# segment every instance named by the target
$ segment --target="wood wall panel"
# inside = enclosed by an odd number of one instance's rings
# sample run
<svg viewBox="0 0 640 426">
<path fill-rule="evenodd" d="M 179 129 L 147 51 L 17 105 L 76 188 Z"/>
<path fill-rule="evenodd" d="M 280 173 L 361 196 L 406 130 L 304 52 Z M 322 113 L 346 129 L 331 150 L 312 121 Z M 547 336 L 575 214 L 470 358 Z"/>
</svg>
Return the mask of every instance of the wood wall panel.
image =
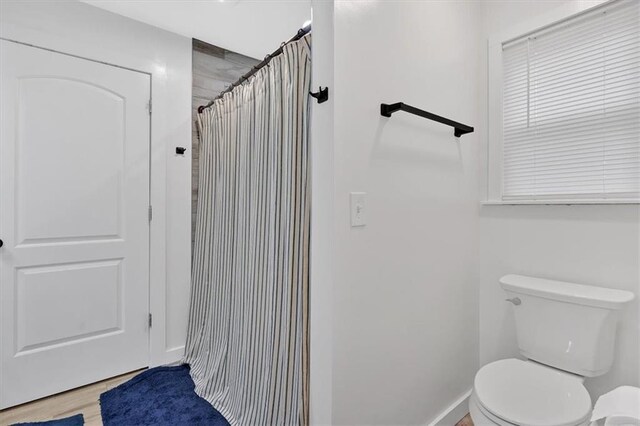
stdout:
<svg viewBox="0 0 640 426">
<path fill-rule="evenodd" d="M 194 240 L 195 230 L 195 220 L 197 209 L 199 162 L 199 137 L 196 124 L 197 108 L 201 105 L 205 105 L 231 84 L 257 64 L 259 60 L 235 53 L 216 46 L 211 45 L 193 38 L 192 65 L 192 76 L 193 80 L 192 89 L 192 180 L 192 245 Z"/>
</svg>

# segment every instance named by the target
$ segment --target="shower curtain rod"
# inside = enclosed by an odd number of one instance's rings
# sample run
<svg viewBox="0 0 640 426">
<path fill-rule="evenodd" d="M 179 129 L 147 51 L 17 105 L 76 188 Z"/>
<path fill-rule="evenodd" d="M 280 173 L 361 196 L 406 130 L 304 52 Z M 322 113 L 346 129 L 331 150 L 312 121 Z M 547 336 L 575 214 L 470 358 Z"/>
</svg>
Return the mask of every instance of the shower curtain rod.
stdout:
<svg viewBox="0 0 640 426">
<path fill-rule="evenodd" d="M 311 31 L 311 24 L 308 24 L 297 31 L 296 35 L 295 35 L 288 40 L 282 43 L 279 48 L 270 54 L 269 54 L 259 63 L 248 72 L 242 76 L 234 83 L 223 91 L 206 105 L 202 105 L 198 107 L 198 113 L 202 113 L 203 110 L 213 105 L 216 100 L 223 97 L 223 95 L 229 92 L 246 81 L 249 78 L 262 68 L 269 63 L 272 58 L 277 56 L 282 53 L 284 46 L 292 42 L 299 40 Z"/>
</svg>

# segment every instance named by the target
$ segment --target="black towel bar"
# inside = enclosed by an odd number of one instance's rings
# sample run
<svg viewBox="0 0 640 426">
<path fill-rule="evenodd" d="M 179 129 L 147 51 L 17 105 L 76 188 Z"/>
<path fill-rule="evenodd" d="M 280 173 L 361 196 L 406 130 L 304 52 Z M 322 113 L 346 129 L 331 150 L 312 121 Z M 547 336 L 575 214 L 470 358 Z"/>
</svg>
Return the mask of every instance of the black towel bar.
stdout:
<svg viewBox="0 0 640 426">
<path fill-rule="evenodd" d="M 449 126 L 454 127 L 454 133 L 455 137 L 459 137 L 462 135 L 473 132 L 474 128 L 452 120 L 440 116 L 414 107 L 401 102 L 390 104 L 381 103 L 380 107 L 380 112 L 383 117 L 390 117 L 394 113 L 401 110 L 406 112 L 426 118 Z"/>
</svg>

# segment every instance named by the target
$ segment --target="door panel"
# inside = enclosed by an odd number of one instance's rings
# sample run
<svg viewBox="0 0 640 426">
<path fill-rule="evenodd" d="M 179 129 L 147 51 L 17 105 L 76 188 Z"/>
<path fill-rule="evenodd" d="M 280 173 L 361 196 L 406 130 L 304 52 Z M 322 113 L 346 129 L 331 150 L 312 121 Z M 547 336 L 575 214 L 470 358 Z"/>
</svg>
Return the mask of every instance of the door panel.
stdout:
<svg viewBox="0 0 640 426">
<path fill-rule="evenodd" d="M 81 81 L 47 77 L 29 77 L 18 79 L 18 93 L 17 158 L 15 184 L 18 203 L 16 211 L 19 244 L 54 240 L 61 241 L 116 237 L 121 234 L 122 214 L 122 175 L 124 167 L 125 115 L 125 99 L 101 87 Z M 54 105 L 64 98 L 65 108 L 59 108 Z M 75 122 L 80 125 L 62 126 L 58 124 Z M 43 215 L 40 208 L 47 205 L 47 214 Z M 65 164 L 64 168 L 50 166 L 55 164 Z M 69 210 L 74 211 L 75 215 L 68 215 Z"/>
<path fill-rule="evenodd" d="M 16 290 L 16 355 L 21 355 L 30 350 L 43 349 L 60 343 L 73 343 L 85 337 L 122 331 L 121 274 L 121 259 L 114 260 L 25 268 L 17 269 Z M 65 309 L 50 310 L 49 306 L 66 306 Z M 75 299 L 77 303 L 71 304 L 67 303 Z"/>
<path fill-rule="evenodd" d="M 0 235 L 5 245 L 0 249 L 1 347 L 0 407 L 4 408 L 137 369 L 148 365 L 149 223 L 149 120 L 150 76 L 146 74 L 6 41 L 0 41 L 1 88 L 0 159 Z"/>
</svg>

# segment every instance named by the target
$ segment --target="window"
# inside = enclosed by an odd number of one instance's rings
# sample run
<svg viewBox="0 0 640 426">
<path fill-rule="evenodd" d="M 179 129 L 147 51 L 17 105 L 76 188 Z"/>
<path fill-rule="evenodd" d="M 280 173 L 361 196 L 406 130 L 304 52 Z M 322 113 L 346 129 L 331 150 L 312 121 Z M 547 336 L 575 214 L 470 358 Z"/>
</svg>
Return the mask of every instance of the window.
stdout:
<svg viewBox="0 0 640 426">
<path fill-rule="evenodd" d="M 501 200 L 626 200 L 636 202 L 640 199 L 640 3 L 636 0 L 617 0 L 526 35 L 501 44 L 501 85 L 502 89 L 501 112 Z"/>
</svg>

